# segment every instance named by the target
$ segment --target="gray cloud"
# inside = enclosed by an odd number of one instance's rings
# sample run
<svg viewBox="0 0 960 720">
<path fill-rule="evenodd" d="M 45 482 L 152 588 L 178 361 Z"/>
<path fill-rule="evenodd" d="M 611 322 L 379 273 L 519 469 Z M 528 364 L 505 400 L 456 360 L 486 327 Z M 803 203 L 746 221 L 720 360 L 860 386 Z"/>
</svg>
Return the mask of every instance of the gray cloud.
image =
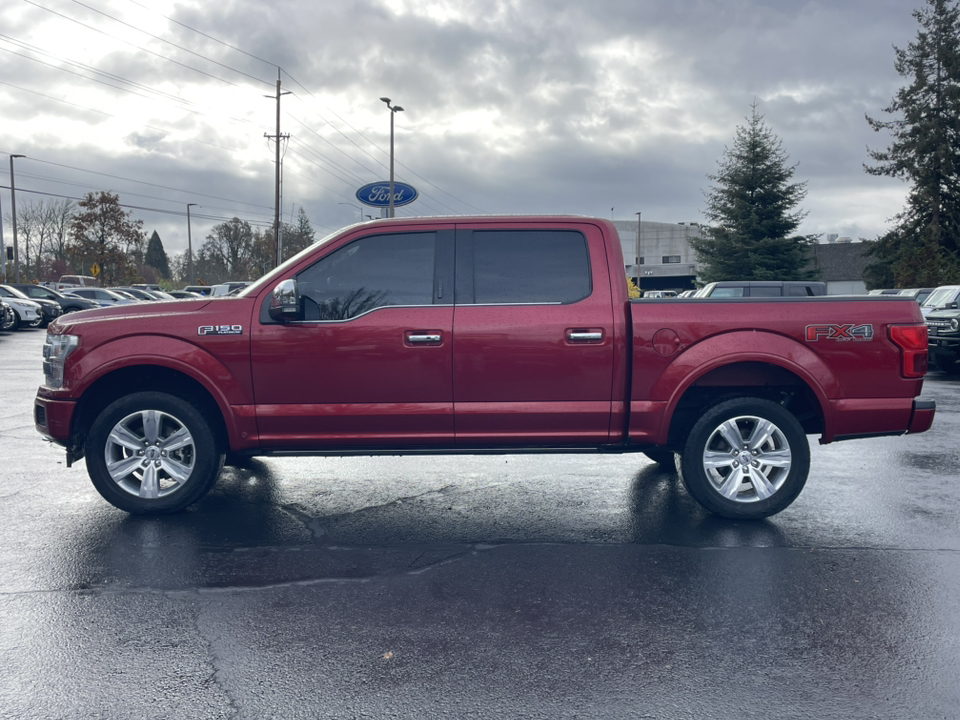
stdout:
<svg viewBox="0 0 960 720">
<path fill-rule="evenodd" d="M 273 156 L 263 133 L 273 133 L 275 65 L 283 67 L 283 131 L 294 136 L 285 156 L 284 215 L 302 205 L 316 226 L 336 228 L 358 218 L 355 187 L 387 175 L 388 115 L 378 97 L 388 95 L 406 109 L 397 118 L 398 177 L 419 187 L 424 198 L 403 213 L 570 212 L 626 218 L 641 210 L 650 221 L 698 221 L 708 178 L 755 100 L 808 187 L 806 232 L 836 232 L 871 237 L 883 231 L 906 190 L 901 183 L 865 175 L 866 146 L 884 147 L 889 139 L 870 131 L 863 114 L 879 116 L 902 81 L 893 70 L 893 45 L 905 46 L 917 32 L 909 11 L 922 0 L 775 1 L 771 0 L 688 0 L 684 2 L 601 0 L 344 1 L 181 3 L 166 11 L 177 21 L 222 40 L 222 44 L 123 0 L 104 0 L 96 8 L 239 72 L 235 72 L 62 0 L 37 1 L 110 34 L 96 33 L 27 4 L 0 10 L 3 34 L 146 87 L 123 92 L 3 51 L 4 80 L 24 89 L 0 85 L 4 122 L 0 127 L 0 153 L 14 152 L 115 177 L 95 176 L 44 165 L 27 181 L 34 189 L 76 195 L 85 189 L 53 183 L 58 179 L 119 192 L 128 204 L 180 212 L 187 202 L 200 202 L 193 238 L 203 237 L 216 221 L 203 215 L 269 220 L 273 199 Z M 149 231 L 156 226 L 169 251 L 185 247 L 185 218 L 138 209 Z M 160 186 L 149 190 L 118 177 L 141 179 Z M 255 203 L 259 209 L 202 195 Z M 177 65 L 146 52 L 150 50 L 183 64 Z M 116 44 L 111 35 L 134 44 Z"/>
</svg>

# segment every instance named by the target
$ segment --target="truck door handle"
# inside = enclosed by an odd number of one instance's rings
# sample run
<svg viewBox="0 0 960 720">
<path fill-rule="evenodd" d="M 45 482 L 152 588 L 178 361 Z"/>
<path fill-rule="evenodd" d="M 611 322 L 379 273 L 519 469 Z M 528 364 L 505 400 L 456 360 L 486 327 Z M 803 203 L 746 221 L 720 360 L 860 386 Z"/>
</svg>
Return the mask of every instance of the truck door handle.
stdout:
<svg viewBox="0 0 960 720">
<path fill-rule="evenodd" d="M 567 332 L 567 338 L 569 342 L 578 343 L 597 343 L 602 342 L 604 336 L 602 331 L 575 331 L 571 330 Z"/>
<path fill-rule="evenodd" d="M 442 334 L 438 332 L 407 332 L 405 335 L 405 339 L 407 343 L 420 345 L 425 344 L 440 344 L 442 341 Z"/>
</svg>

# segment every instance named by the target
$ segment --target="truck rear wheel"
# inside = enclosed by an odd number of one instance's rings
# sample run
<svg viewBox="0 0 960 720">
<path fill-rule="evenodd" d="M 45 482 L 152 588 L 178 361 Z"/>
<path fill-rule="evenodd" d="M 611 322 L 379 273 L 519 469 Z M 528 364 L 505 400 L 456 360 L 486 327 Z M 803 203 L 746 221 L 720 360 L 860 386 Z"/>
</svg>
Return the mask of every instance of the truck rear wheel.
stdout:
<svg viewBox="0 0 960 720">
<path fill-rule="evenodd" d="M 206 417 L 190 403 L 176 396 L 158 392 L 139 392 L 122 397 L 105 408 L 94 421 L 85 443 L 85 455 L 88 472 L 95 487 L 106 500 L 118 508 L 134 514 L 164 514 L 180 511 L 205 495 L 215 484 L 223 464 L 224 454 Z"/>
<path fill-rule="evenodd" d="M 809 472 L 810 457 L 809 446 L 802 428 L 794 416 L 775 402 L 758 398 L 739 398 L 719 403 L 706 411 L 694 425 L 685 444 L 680 463 L 681 476 L 688 491 L 701 505 L 717 514 L 733 519 L 759 519 L 778 513 L 790 505 L 802 490 Z"/>
</svg>

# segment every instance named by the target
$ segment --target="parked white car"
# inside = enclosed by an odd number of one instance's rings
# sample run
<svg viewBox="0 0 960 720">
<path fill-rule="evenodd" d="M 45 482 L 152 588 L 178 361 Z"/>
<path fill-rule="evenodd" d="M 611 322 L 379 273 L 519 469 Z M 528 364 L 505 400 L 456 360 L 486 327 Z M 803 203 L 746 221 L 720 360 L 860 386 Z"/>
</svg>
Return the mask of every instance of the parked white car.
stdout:
<svg viewBox="0 0 960 720">
<path fill-rule="evenodd" d="M 42 310 L 39 304 L 30 300 L 14 297 L 5 297 L 4 302 L 12 309 L 12 317 L 5 318 L 0 329 L 6 331 L 15 330 L 24 325 L 28 325 L 32 324 L 39 325 L 42 321 Z"/>
</svg>

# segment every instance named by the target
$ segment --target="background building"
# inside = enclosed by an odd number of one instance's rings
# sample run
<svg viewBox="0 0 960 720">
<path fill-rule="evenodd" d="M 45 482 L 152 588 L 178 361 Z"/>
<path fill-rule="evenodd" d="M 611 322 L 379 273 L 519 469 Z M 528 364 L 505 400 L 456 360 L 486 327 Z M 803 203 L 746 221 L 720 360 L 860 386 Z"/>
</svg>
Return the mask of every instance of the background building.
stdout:
<svg viewBox="0 0 960 720">
<path fill-rule="evenodd" d="M 864 255 L 871 246 L 872 242 L 852 242 L 848 239 L 841 238 L 834 242 L 826 244 L 816 244 L 812 246 L 812 264 L 820 273 L 818 279 L 827 283 L 827 295 L 847 294 L 863 294 L 867 292 L 863 276 L 864 269 L 872 259 Z"/>
<path fill-rule="evenodd" d="M 697 260 L 689 239 L 703 237 L 699 223 L 669 223 L 640 221 L 639 265 L 636 261 L 638 250 L 638 222 L 634 220 L 615 220 L 614 224 L 619 233 L 627 276 L 636 279 L 641 290 L 684 290 L 696 288 Z M 863 271 L 870 259 L 864 255 L 871 242 L 852 242 L 851 238 L 831 234 L 826 236 L 826 241 L 811 246 L 811 263 L 821 273 L 817 279 L 827 282 L 827 294 L 866 294 Z"/>
<path fill-rule="evenodd" d="M 696 268 L 696 256 L 688 240 L 692 237 L 702 237 L 698 223 L 669 223 L 640 221 L 639 265 L 637 261 L 638 247 L 638 221 L 618 220 L 614 223 L 620 236 L 627 276 L 636 279 L 641 290 L 664 290 L 668 289 L 680 291 L 695 288 Z"/>
</svg>

